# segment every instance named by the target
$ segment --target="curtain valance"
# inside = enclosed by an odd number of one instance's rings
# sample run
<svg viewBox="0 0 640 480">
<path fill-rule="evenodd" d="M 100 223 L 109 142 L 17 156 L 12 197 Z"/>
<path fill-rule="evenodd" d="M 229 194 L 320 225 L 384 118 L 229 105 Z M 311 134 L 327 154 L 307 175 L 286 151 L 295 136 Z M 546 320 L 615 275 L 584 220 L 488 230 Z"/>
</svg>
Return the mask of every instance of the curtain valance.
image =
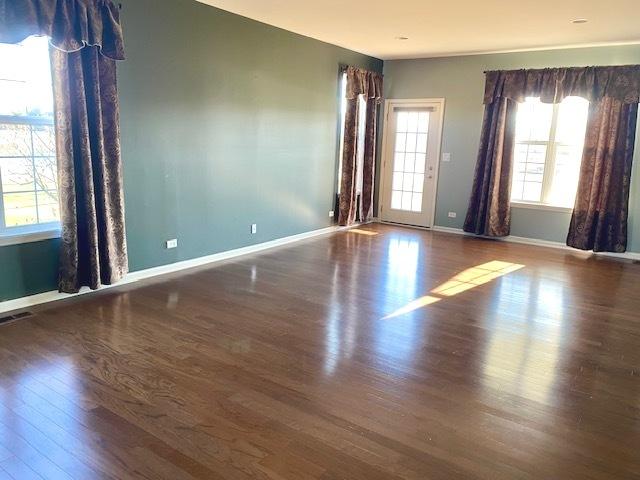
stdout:
<svg viewBox="0 0 640 480">
<path fill-rule="evenodd" d="M 347 90 L 346 95 L 347 99 L 354 99 L 361 95 L 368 99 L 376 99 L 379 103 L 382 98 L 382 82 L 383 76 L 379 73 L 366 70 L 351 66 L 345 68 L 347 76 Z"/>
<path fill-rule="evenodd" d="M 486 72 L 486 80 L 484 100 L 484 104 L 490 104 L 499 98 L 507 98 L 522 103 L 526 97 L 539 97 L 543 103 L 559 103 L 567 96 L 580 96 L 592 102 L 596 102 L 606 98 L 612 98 L 625 103 L 638 103 L 640 99 L 640 65 L 619 66 L 578 67 L 499 71 L 492 71 Z"/>
<path fill-rule="evenodd" d="M 67 52 L 77 51 L 86 46 L 97 46 L 103 56 L 116 60 L 124 60 L 124 51 L 122 31 L 120 24 L 118 7 L 110 0 L 0 0 L 0 43 L 17 43 L 32 35 L 44 35 L 49 37 L 52 45 L 58 49 Z"/>
</svg>

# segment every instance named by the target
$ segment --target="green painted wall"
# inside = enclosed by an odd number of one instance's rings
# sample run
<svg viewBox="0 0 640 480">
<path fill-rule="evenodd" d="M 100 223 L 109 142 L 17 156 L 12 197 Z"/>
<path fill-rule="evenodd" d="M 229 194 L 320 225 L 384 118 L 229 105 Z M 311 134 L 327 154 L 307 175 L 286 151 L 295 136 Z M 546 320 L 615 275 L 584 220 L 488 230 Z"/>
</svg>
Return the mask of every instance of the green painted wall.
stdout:
<svg viewBox="0 0 640 480">
<path fill-rule="evenodd" d="M 428 59 L 386 61 L 384 65 L 386 99 L 444 97 L 446 101 L 442 151 L 452 153 L 452 162 L 440 164 L 439 181 L 436 210 L 436 225 L 461 228 L 464 221 L 475 165 L 483 112 L 484 71 L 495 69 L 537 68 L 563 66 L 640 64 L 640 45 L 610 47 L 552 50 L 545 51 L 479 55 Z M 571 214 L 518 208 L 514 208 L 512 216 L 512 235 L 564 242 L 566 237 Z M 630 203 L 629 236 L 629 251 L 640 252 L 640 147 L 636 148 L 634 163 L 634 173 Z M 457 218 L 453 219 L 447 217 L 449 211 L 457 211 Z"/>
<path fill-rule="evenodd" d="M 123 0 L 122 18 L 128 60 L 119 64 L 119 84 L 128 246 L 132 271 L 201 256 L 329 226 L 328 211 L 333 208 L 335 179 L 338 108 L 338 71 L 341 63 L 382 71 L 382 61 L 266 25 L 189 0 Z M 57 241 L 48 241 L 0 248 L 0 301 L 56 288 Z M 180 245 L 174 250 L 165 250 L 164 240 L 177 237 Z M 250 236 L 250 223 L 258 223 L 258 233 Z"/>
</svg>

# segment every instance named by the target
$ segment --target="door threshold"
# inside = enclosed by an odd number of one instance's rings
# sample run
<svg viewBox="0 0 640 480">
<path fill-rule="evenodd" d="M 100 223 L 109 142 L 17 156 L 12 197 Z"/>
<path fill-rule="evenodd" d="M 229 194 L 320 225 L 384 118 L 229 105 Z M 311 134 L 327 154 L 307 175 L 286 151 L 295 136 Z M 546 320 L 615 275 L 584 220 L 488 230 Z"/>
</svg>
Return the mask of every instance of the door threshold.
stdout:
<svg viewBox="0 0 640 480">
<path fill-rule="evenodd" d="M 430 230 L 433 228 L 431 227 L 409 224 L 394 222 L 386 220 L 378 220 L 378 223 L 391 225 L 405 227 L 418 229 L 425 230 Z"/>
</svg>

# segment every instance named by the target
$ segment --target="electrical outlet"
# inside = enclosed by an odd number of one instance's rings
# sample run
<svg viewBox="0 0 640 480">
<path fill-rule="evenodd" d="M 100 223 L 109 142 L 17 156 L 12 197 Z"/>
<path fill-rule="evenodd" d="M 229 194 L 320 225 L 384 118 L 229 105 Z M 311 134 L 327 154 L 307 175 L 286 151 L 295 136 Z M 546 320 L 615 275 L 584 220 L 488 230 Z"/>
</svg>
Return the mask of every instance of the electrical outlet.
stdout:
<svg viewBox="0 0 640 480">
<path fill-rule="evenodd" d="M 334 218 L 334 211 L 332 210 L 330 211 L 329 212 L 329 218 Z"/>
<path fill-rule="evenodd" d="M 442 156 L 442 162 L 450 162 L 451 160 L 451 153 L 443 153 Z"/>
<path fill-rule="evenodd" d="M 256 234 L 257 232 L 257 224 L 251 224 L 251 234 Z"/>
<path fill-rule="evenodd" d="M 455 212 L 448 212 L 448 217 L 451 218 L 455 218 L 457 217 L 457 213 Z"/>
<path fill-rule="evenodd" d="M 166 241 L 166 247 L 167 249 L 171 249 L 176 248 L 178 244 L 178 240 L 176 239 L 171 239 Z"/>
</svg>

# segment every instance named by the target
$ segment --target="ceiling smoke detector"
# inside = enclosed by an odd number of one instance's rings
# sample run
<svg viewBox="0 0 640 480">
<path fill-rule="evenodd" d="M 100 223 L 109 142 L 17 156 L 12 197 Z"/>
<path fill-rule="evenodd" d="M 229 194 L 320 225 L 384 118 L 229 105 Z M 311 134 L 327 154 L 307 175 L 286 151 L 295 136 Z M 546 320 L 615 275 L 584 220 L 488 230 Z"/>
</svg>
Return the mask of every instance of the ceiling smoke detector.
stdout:
<svg viewBox="0 0 640 480">
<path fill-rule="evenodd" d="M 583 24 L 588 22 L 588 20 L 584 18 L 579 18 L 571 20 L 571 23 L 576 24 Z"/>
</svg>

